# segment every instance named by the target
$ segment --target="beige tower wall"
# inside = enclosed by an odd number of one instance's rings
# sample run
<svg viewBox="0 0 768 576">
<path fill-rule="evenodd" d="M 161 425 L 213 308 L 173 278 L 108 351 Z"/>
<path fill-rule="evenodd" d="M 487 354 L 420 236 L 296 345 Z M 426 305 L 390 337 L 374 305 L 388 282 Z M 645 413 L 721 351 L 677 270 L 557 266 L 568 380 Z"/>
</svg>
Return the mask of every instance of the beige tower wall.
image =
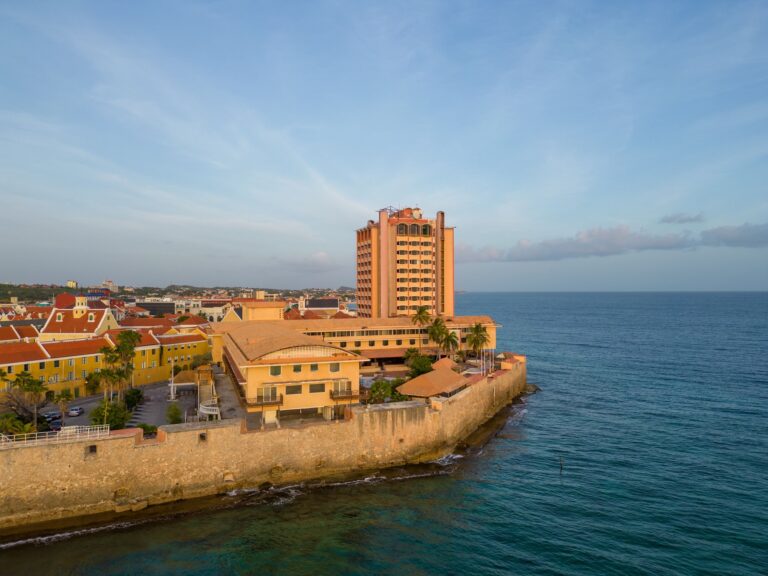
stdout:
<svg viewBox="0 0 768 576">
<path fill-rule="evenodd" d="M 443 280 L 444 304 L 444 314 L 448 316 L 454 316 L 455 312 L 455 264 L 454 241 L 454 228 L 446 228 L 444 239 L 444 276 Z"/>
</svg>

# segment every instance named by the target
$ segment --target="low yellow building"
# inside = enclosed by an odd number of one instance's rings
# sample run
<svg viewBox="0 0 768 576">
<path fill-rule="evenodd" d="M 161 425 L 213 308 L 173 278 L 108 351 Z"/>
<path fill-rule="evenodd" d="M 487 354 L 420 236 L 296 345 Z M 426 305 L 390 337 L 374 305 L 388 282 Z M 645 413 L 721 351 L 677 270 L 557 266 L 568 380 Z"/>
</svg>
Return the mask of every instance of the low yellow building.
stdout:
<svg viewBox="0 0 768 576">
<path fill-rule="evenodd" d="M 327 420 L 342 417 L 346 406 L 359 401 L 359 363 L 365 360 L 358 355 L 326 343 L 322 339 L 308 336 L 280 325 L 273 325 L 264 331 L 262 322 L 251 322 L 232 327 L 220 334 L 218 353 L 223 366 L 237 384 L 247 411 L 262 414 L 263 423 L 276 422 L 281 416 L 322 414 Z"/>
<path fill-rule="evenodd" d="M 426 354 L 436 354 L 436 344 L 430 340 L 428 334 L 428 326 L 415 325 L 409 317 L 393 317 L 391 318 L 352 318 L 306 319 L 287 320 L 278 322 L 260 322 L 261 329 L 266 331 L 281 328 L 286 328 L 305 335 L 318 337 L 327 343 L 359 354 L 370 360 L 394 361 L 402 359 L 409 348 L 416 348 Z M 496 334 L 498 326 L 490 316 L 464 316 L 442 317 L 448 330 L 456 332 L 459 342 L 459 350 L 468 351 L 467 337 L 473 326 L 479 323 L 485 328 L 489 339 L 484 349 L 491 350 L 496 349 Z M 221 361 L 221 336 L 230 329 L 231 323 L 212 324 L 211 344 L 214 361 Z"/>
<path fill-rule="evenodd" d="M 85 383 L 87 375 L 105 368 L 102 348 L 116 346 L 118 330 L 111 330 L 100 337 L 84 339 L 49 342 L 17 342 L 0 344 L 0 369 L 6 373 L 7 387 L 21 371 L 29 372 L 32 376 L 43 380 L 52 394 L 68 389 L 75 398 L 86 395 Z M 132 383 L 135 387 L 168 380 L 175 364 L 181 368 L 188 367 L 196 356 L 202 356 L 210 352 L 207 337 L 198 332 L 187 334 L 156 335 L 150 330 L 139 330 L 140 340 L 135 349 Z"/>
<path fill-rule="evenodd" d="M 282 301 L 270 301 L 245 298 L 238 298 L 233 301 L 233 306 L 227 312 L 222 321 L 224 322 L 257 321 L 283 320 L 286 302 Z"/>
</svg>

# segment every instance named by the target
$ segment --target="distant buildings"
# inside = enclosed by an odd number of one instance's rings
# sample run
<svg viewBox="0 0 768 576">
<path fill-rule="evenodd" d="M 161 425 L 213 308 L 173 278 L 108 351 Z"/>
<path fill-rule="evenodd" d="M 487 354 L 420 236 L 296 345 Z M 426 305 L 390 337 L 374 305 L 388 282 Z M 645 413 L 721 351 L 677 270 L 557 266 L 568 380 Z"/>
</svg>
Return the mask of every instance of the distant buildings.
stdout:
<svg viewBox="0 0 768 576">
<path fill-rule="evenodd" d="M 445 226 L 444 212 L 438 212 L 435 219 L 424 218 L 419 208 L 406 208 L 398 210 L 387 208 L 379 211 L 377 221 L 369 221 L 367 226 L 357 231 L 357 304 L 359 317 L 378 318 L 412 315 L 421 306 L 426 306 L 431 315 L 452 316 L 454 312 L 454 228 Z"/>
</svg>

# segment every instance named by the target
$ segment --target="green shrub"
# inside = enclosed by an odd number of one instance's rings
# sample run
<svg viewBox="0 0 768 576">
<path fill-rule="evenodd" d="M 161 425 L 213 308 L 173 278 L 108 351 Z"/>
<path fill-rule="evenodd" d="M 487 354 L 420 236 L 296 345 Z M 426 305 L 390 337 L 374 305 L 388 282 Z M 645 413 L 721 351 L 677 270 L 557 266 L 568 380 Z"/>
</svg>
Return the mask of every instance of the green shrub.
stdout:
<svg viewBox="0 0 768 576">
<path fill-rule="evenodd" d="M 181 411 L 177 403 L 172 403 L 168 405 L 166 412 L 166 417 L 169 424 L 177 424 L 182 423 L 183 420 Z"/>
<path fill-rule="evenodd" d="M 142 429 L 145 436 L 154 435 L 157 433 L 158 428 L 157 426 L 143 423 L 136 425 L 139 426 L 137 427 Z"/>
<path fill-rule="evenodd" d="M 105 410 L 106 412 L 106 423 L 114 430 L 124 428 L 130 417 L 130 413 L 123 402 L 105 402 L 103 399 L 91 413 L 90 420 L 93 425 L 101 425 L 105 423 Z"/>
<path fill-rule="evenodd" d="M 405 379 L 400 378 L 392 380 L 377 380 L 372 383 L 369 399 L 370 403 L 382 403 L 388 401 L 398 401 L 407 400 L 407 397 L 396 391 L 397 387 L 404 383 Z"/>
<path fill-rule="evenodd" d="M 126 406 L 129 411 L 133 411 L 136 406 L 142 402 L 143 398 L 143 391 L 137 388 L 132 388 L 125 391 L 125 400 Z"/>
<path fill-rule="evenodd" d="M 408 375 L 411 379 L 422 374 L 432 371 L 432 363 L 431 358 L 421 355 L 410 358 L 410 370 Z"/>
</svg>

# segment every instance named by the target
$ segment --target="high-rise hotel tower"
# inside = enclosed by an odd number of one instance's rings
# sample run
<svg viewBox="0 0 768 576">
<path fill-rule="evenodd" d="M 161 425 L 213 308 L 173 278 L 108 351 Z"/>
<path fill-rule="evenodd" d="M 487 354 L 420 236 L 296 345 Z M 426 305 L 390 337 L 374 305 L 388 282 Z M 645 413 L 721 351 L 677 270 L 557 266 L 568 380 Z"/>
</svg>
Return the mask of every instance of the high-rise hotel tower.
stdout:
<svg viewBox="0 0 768 576">
<path fill-rule="evenodd" d="M 431 315 L 454 316 L 454 228 L 445 226 L 443 211 L 438 213 L 434 219 L 424 218 L 420 209 L 416 208 L 395 209 L 390 207 L 378 211 L 378 221 L 370 220 L 365 228 L 357 229 L 357 295 L 358 315 L 362 317 L 377 318 L 412 315 L 420 306 L 427 306 Z"/>
</svg>

